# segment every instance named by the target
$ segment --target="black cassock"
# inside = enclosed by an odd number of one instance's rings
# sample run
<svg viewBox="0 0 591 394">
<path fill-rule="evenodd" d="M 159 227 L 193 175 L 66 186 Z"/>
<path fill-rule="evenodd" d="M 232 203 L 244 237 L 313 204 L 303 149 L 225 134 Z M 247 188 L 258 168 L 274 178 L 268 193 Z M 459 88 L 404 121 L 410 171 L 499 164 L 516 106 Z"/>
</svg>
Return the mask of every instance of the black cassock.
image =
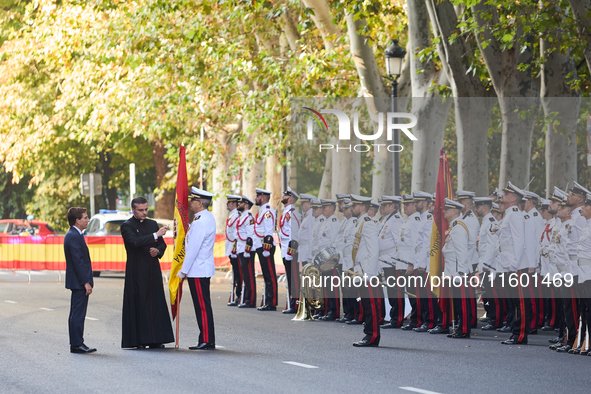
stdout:
<svg viewBox="0 0 591 394">
<path fill-rule="evenodd" d="M 159 260 L 163 255 L 166 249 L 166 245 L 162 237 L 155 241 L 153 233 L 158 232 L 158 225 L 155 221 L 148 219 L 141 221 L 133 216 L 121 225 L 121 232 L 127 253 L 122 318 L 122 348 L 127 348 L 153 344 L 169 343 L 174 341 L 172 326 L 163 288 L 162 275 Z M 152 246 L 159 250 L 157 257 L 150 257 L 149 250 Z"/>
</svg>

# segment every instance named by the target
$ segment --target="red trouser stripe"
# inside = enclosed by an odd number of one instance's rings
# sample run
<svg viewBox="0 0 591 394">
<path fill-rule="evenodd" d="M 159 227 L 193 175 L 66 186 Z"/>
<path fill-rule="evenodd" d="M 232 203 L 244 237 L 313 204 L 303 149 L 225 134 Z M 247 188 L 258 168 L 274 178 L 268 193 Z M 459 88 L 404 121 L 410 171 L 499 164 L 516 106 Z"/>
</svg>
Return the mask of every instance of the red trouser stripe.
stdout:
<svg viewBox="0 0 591 394">
<path fill-rule="evenodd" d="M 208 324 L 207 313 L 205 307 L 202 290 L 200 282 L 198 278 L 194 278 L 196 287 L 201 314 L 202 323 L 203 327 L 203 339 L 205 343 L 209 343 L 209 337 Z"/>
<path fill-rule="evenodd" d="M 518 286 L 519 291 L 520 313 L 521 322 L 520 323 L 520 334 L 518 338 L 518 341 L 522 342 L 525 338 L 526 323 L 526 319 L 525 302 L 522 286 Z"/>
<path fill-rule="evenodd" d="M 251 285 L 251 298 L 248 302 L 249 306 L 255 306 L 256 304 L 256 287 L 254 271 L 254 258 L 251 254 L 251 257 L 249 257 L 249 273 Z"/>
<path fill-rule="evenodd" d="M 500 303 L 499 302 L 497 290 L 494 286 L 492 288 L 493 298 L 495 305 L 495 320 L 494 324 L 496 327 L 500 327 L 501 323 L 500 321 L 501 317 Z"/>
<path fill-rule="evenodd" d="M 464 334 L 468 333 L 469 326 L 472 323 L 468 321 L 467 316 L 468 312 L 467 308 L 471 308 L 472 307 L 467 305 L 466 295 L 466 291 L 465 286 L 461 286 L 460 288 L 462 305 L 462 329 Z"/>
<path fill-rule="evenodd" d="M 357 319 L 359 321 L 363 321 L 364 311 L 363 307 L 363 303 L 360 301 L 359 303 L 358 301 L 359 315 Z"/>
<path fill-rule="evenodd" d="M 377 338 L 378 328 L 379 318 L 376 309 L 376 305 L 372 287 L 370 286 L 368 287 L 370 298 L 370 302 L 372 311 L 372 336 L 370 342 L 373 343 Z"/>
<path fill-rule="evenodd" d="M 578 330 L 578 324 L 577 324 L 579 319 L 578 315 L 577 304 L 577 298 L 575 292 L 574 287 L 571 287 L 571 296 L 572 300 L 571 302 L 572 304 L 573 316 L 575 324 L 575 326 Z"/>
<path fill-rule="evenodd" d="M 276 286 L 277 286 L 276 280 L 276 276 L 272 274 L 275 272 L 272 268 L 271 262 L 270 255 L 267 257 L 267 261 L 269 269 L 269 273 L 271 277 L 272 287 L 273 293 L 272 300 L 272 304 L 273 306 L 277 305 L 277 301 L 276 298 L 277 294 L 277 290 Z"/>
</svg>

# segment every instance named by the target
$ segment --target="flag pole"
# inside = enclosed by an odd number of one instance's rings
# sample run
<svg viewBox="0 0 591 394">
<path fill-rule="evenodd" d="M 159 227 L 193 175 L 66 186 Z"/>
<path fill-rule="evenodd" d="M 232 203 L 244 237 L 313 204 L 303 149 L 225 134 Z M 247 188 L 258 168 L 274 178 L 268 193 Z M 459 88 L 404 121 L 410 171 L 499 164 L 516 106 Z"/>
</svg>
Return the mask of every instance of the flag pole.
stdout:
<svg viewBox="0 0 591 394">
<path fill-rule="evenodd" d="M 178 350 L 179 348 L 179 332 L 180 310 L 180 296 L 182 287 L 184 280 L 185 279 L 181 279 L 181 281 L 177 290 L 176 307 L 176 334 L 175 349 Z"/>
</svg>

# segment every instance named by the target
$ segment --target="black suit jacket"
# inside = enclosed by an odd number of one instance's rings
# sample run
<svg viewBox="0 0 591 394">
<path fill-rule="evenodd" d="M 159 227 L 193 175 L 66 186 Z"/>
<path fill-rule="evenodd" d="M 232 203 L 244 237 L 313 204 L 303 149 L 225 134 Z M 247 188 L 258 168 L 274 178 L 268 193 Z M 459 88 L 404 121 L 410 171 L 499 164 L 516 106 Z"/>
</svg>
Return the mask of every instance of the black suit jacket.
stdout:
<svg viewBox="0 0 591 394">
<path fill-rule="evenodd" d="M 71 226 L 64 239 L 64 247 L 66 262 L 66 276 L 65 287 L 68 289 L 84 289 L 84 285 L 89 282 L 92 287 L 93 285 L 92 267 L 88 248 L 82 234 L 75 228 Z"/>
</svg>

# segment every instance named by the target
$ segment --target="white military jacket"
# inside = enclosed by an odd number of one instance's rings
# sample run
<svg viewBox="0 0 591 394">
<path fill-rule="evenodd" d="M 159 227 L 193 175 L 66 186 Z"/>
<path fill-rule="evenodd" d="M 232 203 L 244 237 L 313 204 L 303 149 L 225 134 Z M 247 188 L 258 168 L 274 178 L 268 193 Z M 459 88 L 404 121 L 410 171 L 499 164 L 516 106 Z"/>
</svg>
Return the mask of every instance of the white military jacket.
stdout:
<svg viewBox="0 0 591 394">
<path fill-rule="evenodd" d="M 315 222 L 314 218 L 312 214 L 313 209 L 311 208 L 306 212 L 304 213 L 299 230 L 298 239 L 299 246 L 298 247 L 298 262 L 310 262 L 311 260 L 310 253 L 311 255 L 312 229 Z"/>
<path fill-rule="evenodd" d="M 226 220 L 225 237 L 225 255 L 228 256 L 232 253 L 233 246 L 236 239 L 237 221 L 240 215 L 240 213 L 236 208 L 230 212 L 228 219 Z"/>
<path fill-rule="evenodd" d="M 525 230 L 524 234 L 525 256 L 527 263 L 527 268 L 538 268 L 540 261 L 541 237 L 544 226 L 544 221 L 536 208 L 532 208 L 529 212 L 523 212 Z"/>
<path fill-rule="evenodd" d="M 577 261 L 579 268 L 579 283 L 583 283 L 586 281 L 591 281 L 591 219 L 588 219 L 580 237 L 577 250 Z"/>
<path fill-rule="evenodd" d="M 540 272 L 541 276 L 549 275 L 551 279 L 551 277 L 557 272 L 554 266 L 549 263 L 549 249 L 551 241 L 553 234 L 553 227 L 556 222 L 556 218 L 552 218 L 545 222 L 544 228 L 540 237 L 541 242 L 540 259 Z"/>
<path fill-rule="evenodd" d="M 409 263 L 414 265 L 416 263 L 415 258 L 415 249 L 417 244 L 420 222 L 420 213 L 416 212 L 407 217 L 403 225 L 401 226 L 400 231 L 396 240 L 396 268 L 399 270 L 406 270 Z"/>
<path fill-rule="evenodd" d="M 495 225 L 497 221 L 490 212 L 483 217 L 478 237 L 477 250 L 479 258 L 478 263 L 478 271 L 481 272 L 485 269 L 489 271 L 496 271 L 495 256 L 494 250 L 496 247 L 496 234 L 491 233 L 491 230 L 496 232 Z"/>
<path fill-rule="evenodd" d="M 279 235 L 281 242 L 281 254 L 282 258 L 286 258 L 288 249 L 289 242 L 292 240 L 296 241 L 298 240 L 299 230 L 301 219 L 296 209 L 291 204 L 286 206 L 279 220 Z"/>
<path fill-rule="evenodd" d="M 586 225 L 586 219 L 581 215 L 581 211 L 582 207 L 578 207 L 572 211 L 572 224 L 571 235 L 572 243 L 567 244 L 570 262 L 571 272 L 573 276 L 581 274 L 577 260 L 578 243 L 583 230 Z"/>
<path fill-rule="evenodd" d="M 213 214 L 207 210 L 203 210 L 195 215 L 185 239 L 185 256 L 183 264 L 180 271 L 190 278 L 207 278 L 213 276 L 215 272 L 215 265 L 213 251 L 215 242 L 216 228 L 216 224 Z"/>
<path fill-rule="evenodd" d="M 352 255 L 354 255 L 354 271 L 360 274 L 370 276 L 377 276 L 380 270 L 378 265 L 379 251 L 378 239 L 379 225 L 365 213 L 359 217 L 355 226 L 356 229 Z"/>
<path fill-rule="evenodd" d="M 505 215 L 497 232 L 498 238 L 497 243 L 498 253 L 497 258 L 498 266 L 503 268 L 506 272 L 514 272 L 522 269 L 527 268 L 525 256 L 524 234 L 525 230 L 524 219 L 523 214 L 515 205 L 505 209 Z"/>
<path fill-rule="evenodd" d="M 553 266 L 554 271 L 558 273 L 557 277 L 569 273 L 573 274 L 570 270 L 570 261 L 568 249 L 568 245 L 574 243 L 571 238 L 572 232 L 572 218 L 563 222 L 562 222 L 557 218 L 553 229 L 551 241 L 549 248 L 549 262 L 551 266 Z"/>
<path fill-rule="evenodd" d="M 310 261 L 311 263 L 319 250 L 318 242 L 319 238 L 319 232 L 323 226 L 326 219 L 327 218 L 322 214 L 315 218 L 313 227 L 312 228 L 312 234 L 310 248 Z"/>
<path fill-rule="evenodd" d="M 460 216 L 459 220 L 463 222 L 467 227 L 469 232 L 468 249 L 468 261 L 470 268 L 469 272 L 473 272 L 473 265 L 479 262 L 477 249 L 476 248 L 476 244 L 480 228 L 480 224 L 476 216 L 472 210 L 470 210 L 465 214 Z"/>
<path fill-rule="evenodd" d="M 267 236 L 273 237 L 273 233 L 275 224 L 276 212 L 271 207 L 269 203 L 264 203 L 259 209 L 255 217 L 254 230 L 255 237 L 253 239 L 254 249 L 257 249 L 263 246 L 262 245 L 263 239 Z M 273 242 L 274 245 L 274 239 Z"/>
<path fill-rule="evenodd" d="M 417 242 L 415 249 L 415 257 L 416 263 L 413 267 L 416 269 L 422 268 L 429 272 L 430 264 L 430 257 L 431 235 L 433 224 L 433 215 L 427 210 L 421 214 L 421 220 L 419 228 L 419 232 Z"/>
<path fill-rule="evenodd" d="M 321 223 L 323 224 L 318 227 L 317 237 L 314 242 L 317 243 L 317 251 L 321 250 L 332 245 L 337 236 L 338 231 L 340 224 L 339 218 L 334 214 L 328 218 Z"/>
<path fill-rule="evenodd" d="M 237 253 L 244 253 L 247 239 L 249 238 L 253 239 L 253 246 L 254 244 L 254 226 L 255 220 L 250 210 L 246 210 L 242 212 L 240 217 L 236 224 L 237 228 Z M 255 253 L 254 245 L 250 253 Z"/>
<path fill-rule="evenodd" d="M 404 223 L 404 220 L 399 213 L 392 213 L 385 218 L 378 234 L 379 256 L 380 271 L 386 268 L 396 268 L 396 262 L 394 258 L 396 255 L 396 240 L 399 235 L 400 229 Z"/>
<path fill-rule="evenodd" d="M 352 269 L 354 264 L 353 265 L 352 255 L 353 245 L 357 228 L 357 218 L 353 217 L 346 220 L 346 223 L 343 235 L 343 244 L 342 249 L 340 252 L 341 257 L 341 261 L 343 272 L 349 269 Z"/>
<path fill-rule="evenodd" d="M 454 277 L 460 277 L 470 272 L 470 265 L 468 261 L 468 245 L 469 235 L 464 223 L 459 220 L 459 218 L 455 218 L 450 224 L 445 236 L 444 244 L 442 248 L 445 264 L 444 272 L 445 276 Z"/>
</svg>

